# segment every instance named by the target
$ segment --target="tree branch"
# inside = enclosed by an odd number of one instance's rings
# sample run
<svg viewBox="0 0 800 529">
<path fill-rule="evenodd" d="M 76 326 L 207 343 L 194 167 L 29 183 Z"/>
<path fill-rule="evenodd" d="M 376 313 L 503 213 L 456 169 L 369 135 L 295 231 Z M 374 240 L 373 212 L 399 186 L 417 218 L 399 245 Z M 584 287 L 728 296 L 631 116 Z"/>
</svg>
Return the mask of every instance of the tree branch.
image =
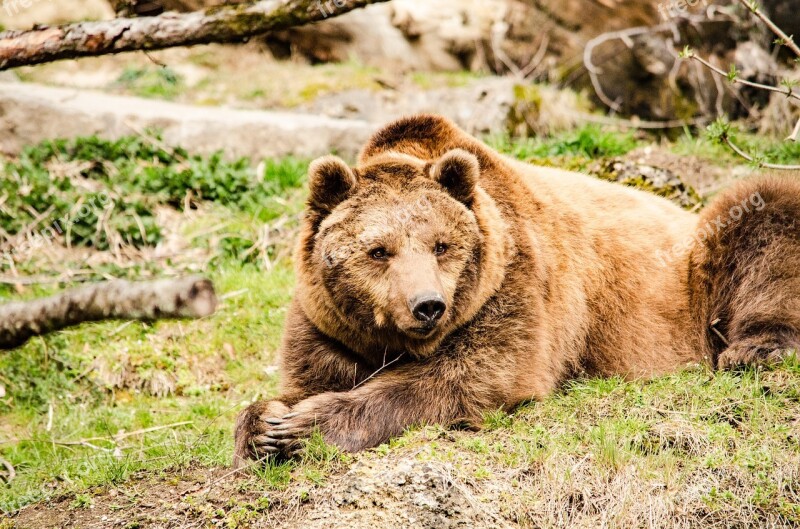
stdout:
<svg viewBox="0 0 800 529">
<path fill-rule="evenodd" d="M 699 62 L 709 69 L 721 76 L 726 77 L 734 84 L 739 84 L 781 94 L 794 99 L 800 100 L 800 94 L 796 93 L 791 87 L 781 88 L 760 83 L 753 82 L 736 77 L 730 78 L 728 73 L 695 54 L 694 52 L 690 52 L 689 58 L 693 59 Z"/>
<path fill-rule="evenodd" d="M 192 318 L 208 316 L 216 310 L 217 300 L 211 280 L 195 277 L 179 279 L 166 279 L 144 282 L 132 282 L 121 280 L 100 283 L 66 291 L 51 297 L 25 302 L 13 302 L 0 305 L 0 349 L 10 349 L 21 345 L 31 337 L 47 333 L 84 322 L 113 319 L 153 320 L 161 318 Z"/>
<path fill-rule="evenodd" d="M 15 469 L 11 463 L 1 457 L 0 458 L 0 465 L 4 470 L 4 474 L 0 474 L 0 478 L 7 484 L 11 482 L 16 476 L 16 472 Z"/>
<path fill-rule="evenodd" d="M 800 47 L 794 42 L 793 37 L 788 35 L 771 20 L 767 15 L 762 12 L 755 1 L 751 0 L 738 0 L 758 18 L 767 25 L 770 30 L 776 35 L 778 36 L 781 45 L 788 47 L 794 54 L 800 57 Z"/>
<path fill-rule="evenodd" d="M 739 156 L 747 161 L 756 165 L 761 168 L 777 170 L 781 170 L 796 171 L 800 170 L 800 165 L 789 165 L 769 163 L 760 161 L 747 153 L 740 147 L 734 143 L 727 134 L 721 137 L 721 140 L 732 150 Z"/>
<path fill-rule="evenodd" d="M 337 16 L 372 3 L 382 2 L 388 0 L 263 0 L 249 3 L 222 6 L 185 14 L 167 13 L 155 17 L 133 18 L 120 18 L 106 21 L 86 22 L 50 27 L 37 27 L 31 30 L 0 33 L 0 70 L 67 59 L 142 50 L 153 50 L 202 44 L 241 42 L 258 35 L 318 21 Z"/>
</svg>

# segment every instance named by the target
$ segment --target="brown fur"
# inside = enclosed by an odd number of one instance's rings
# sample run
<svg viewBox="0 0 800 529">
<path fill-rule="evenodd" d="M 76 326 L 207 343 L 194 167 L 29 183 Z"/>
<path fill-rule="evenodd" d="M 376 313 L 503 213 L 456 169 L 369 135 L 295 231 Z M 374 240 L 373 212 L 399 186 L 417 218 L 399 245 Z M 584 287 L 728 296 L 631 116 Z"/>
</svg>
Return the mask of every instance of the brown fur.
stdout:
<svg viewBox="0 0 800 529">
<path fill-rule="evenodd" d="M 315 427 L 327 440 L 351 452 L 378 445 L 415 423 L 479 422 L 485 411 L 511 408 L 525 400 L 542 398 L 577 373 L 647 377 L 694 362 L 725 365 L 769 359 L 775 350 L 797 347 L 800 312 L 800 186 L 773 178 L 735 187 L 699 217 L 683 211 L 662 198 L 574 173 L 529 165 L 501 156 L 439 116 L 417 116 L 394 122 L 376 134 L 362 152 L 356 169 L 330 156 L 311 165 L 308 213 L 296 253 L 298 288 L 289 313 L 283 347 L 283 386 L 281 396 L 271 403 L 256 403 L 241 414 L 237 428 L 236 462 L 273 453 L 292 454 Z M 699 239 L 697 229 L 757 192 L 768 204 Z M 420 292 L 439 294 L 446 308 L 433 329 L 415 329 L 414 302 Z M 709 323 L 719 318 L 715 326 L 731 346 L 719 342 Z"/>
</svg>

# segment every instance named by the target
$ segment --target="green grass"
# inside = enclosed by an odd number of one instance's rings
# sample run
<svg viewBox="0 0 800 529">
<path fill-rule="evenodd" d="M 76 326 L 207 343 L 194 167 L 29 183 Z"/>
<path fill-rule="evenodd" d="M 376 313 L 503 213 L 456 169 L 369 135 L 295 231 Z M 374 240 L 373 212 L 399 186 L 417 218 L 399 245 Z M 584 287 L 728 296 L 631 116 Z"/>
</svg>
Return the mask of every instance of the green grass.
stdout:
<svg viewBox="0 0 800 529">
<path fill-rule="evenodd" d="M 115 83 L 114 87 L 140 97 L 173 100 L 185 90 L 185 84 L 181 75 L 168 67 L 149 66 L 140 68 L 129 67 L 124 70 Z"/>
<path fill-rule="evenodd" d="M 272 395 L 276 392 L 277 372 L 264 370 L 277 361 L 275 355 L 294 278 L 285 263 L 267 274 L 251 266 L 232 264 L 218 271 L 213 278 L 221 294 L 247 287 L 247 292 L 228 300 L 212 319 L 190 322 L 134 323 L 121 330 L 119 322 L 89 324 L 30 342 L 24 346 L 0 357 L 0 379 L 9 397 L 0 401 L 0 416 L 10 429 L 3 428 L 0 440 L 10 437 L 20 440 L 0 446 L 0 454 L 15 465 L 20 475 L 10 488 L 0 488 L 0 509 L 7 511 L 43 497 L 42 483 L 60 482 L 68 490 L 82 491 L 98 485 L 119 483 L 136 471 L 181 467 L 191 462 L 207 466 L 224 465 L 230 462 L 232 421 L 243 402 Z M 185 422 L 189 424 L 114 441 L 114 434 Z M 90 443 L 96 447 L 54 444 L 101 437 Z M 85 374 L 92 365 L 99 367 L 95 372 Z"/>
<path fill-rule="evenodd" d="M 737 164 L 746 164 L 747 162 L 736 154 L 726 145 L 718 140 L 723 130 L 727 131 L 736 145 L 757 160 L 768 163 L 794 165 L 800 164 L 800 143 L 789 141 L 783 141 L 779 138 L 770 137 L 750 131 L 743 130 L 735 124 L 730 124 L 723 120 L 719 120 L 702 131 L 694 132 L 687 129 L 674 143 L 671 147 L 674 153 L 684 155 L 692 155 L 714 160 L 718 163 Z"/>
<path fill-rule="evenodd" d="M 141 137 L 126 137 L 113 142 L 95 137 L 48 141 L 25 149 L 17 159 L 0 163 L 0 196 L 5 197 L 0 213 L 0 228 L 6 234 L 23 236 L 32 232 L 36 237 L 28 246 L 54 240 L 68 247 L 81 246 L 107 250 L 126 245 L 142 248 L 152 247 L 163 240 L 165 227 L 158 222 L 158 211 L 167 208 L 184 213 L 198 208 L 215 209 L 219 216 L 237 225 L 235 234 L 214 240 L 224 255 L 256 257 L 264 253 L 274 255 L 274 248 L 258 248 L 258 225 L 286 216 L 296 215 L 301 207 L 300 190 L 304 182 L 307 161 L 293 158 L 265 160 L 255 169 L 248 159 L 226 160 L 221 152 L 208 156 L 191 155 L 184 150 L 163 147 L 157 134 Z M 209 245 L 208 237 L 195 243 Z"/>
<path fill-rule="evenodd" d="M 586 125 L 575 130 L 559 134 L 553 137 L 522 139 L 513 139 L 506 136 L 498 136 L 487 138 L 487 143 L 494 148 L 503 153 L 525 161 L 576 170 L 584 170 L 593 161 L 599 158 L 622 156 L 638 147 L 641 143 L 628 133 L 622 133 L 606 129 L 596 125 Z"/>
</svg>

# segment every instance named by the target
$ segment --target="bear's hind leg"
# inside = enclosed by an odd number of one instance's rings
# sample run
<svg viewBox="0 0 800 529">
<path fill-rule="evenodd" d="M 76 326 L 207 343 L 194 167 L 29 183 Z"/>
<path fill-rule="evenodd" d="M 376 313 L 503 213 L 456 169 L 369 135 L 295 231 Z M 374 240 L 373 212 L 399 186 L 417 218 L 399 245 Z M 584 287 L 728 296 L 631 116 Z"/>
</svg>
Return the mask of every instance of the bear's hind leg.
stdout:
<svg viewBox="0 0 800 529">
<path fill-rule="evenodd" d="M 702 214 L 698 230 L 700 242 L 693 250 L 690 265 L 690 289 L 693 313 L 704 328 L 704 341 L 715 367 L 728 368 L 740 365 L 776 363 L 800 346 L 800 183 L 788 179 L 764 178 L 738 185 L 718 199 Z"/>
<path fill-rule="evenodd" d="M 722 369 L 728 369 L 745 365 L 768 365 L 778 363 L 791 354 L 800 350 L 800 336 L 795 332 L 787 328 L 782 330 L 778 329 L 762 332 L 757 332 L 751 335 L 737 340 L 720 353 L 717 362 L 717 368 Z"/>
</svg>

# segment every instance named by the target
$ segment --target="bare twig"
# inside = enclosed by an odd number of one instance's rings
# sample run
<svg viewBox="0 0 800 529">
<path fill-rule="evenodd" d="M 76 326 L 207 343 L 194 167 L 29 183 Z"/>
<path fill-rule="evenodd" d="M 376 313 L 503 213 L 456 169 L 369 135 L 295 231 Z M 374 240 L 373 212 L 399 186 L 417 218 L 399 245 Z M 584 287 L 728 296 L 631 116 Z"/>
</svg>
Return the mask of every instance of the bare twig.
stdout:
<svg viewBox="0 0 800 529">
<path fill-rule="evenodd" d="M 799 118 L 794 128 L 792 133 L 786 138 L 787 141 L 791 141 L 795 142 L 798 141 L 798 135 L 800 135 L 800 120 Z"/>
<path fill-rule="evenodd" d="M 122 123 L 129 128 L 140 137 L 155 147 L 169 154 L 174 159 L 180 162 L 187 162 L 186 158 L 174 149 L 158 139 L 158 138 L 139 127 L 129 120 L 126 120 Z"/>
<path fill-rule="evenodd" d="M 718 330 L 716 326 L 722 321 L 718 318 L 709 323 L 709 327 L 722 341 L 728 347 L 729 343 L 725 336 Z"/>
<path fill-rule="evenodd" d="M 740 157 L 762 168 L 778 170 L 796 171 L 800 170 L 800 165 L 791 165 L 777 164 L 759 161 L 747 153 L 740 147 L 733 142 L 727 134 L 720 136 L 720 139 Z"/>
<path fill-rule="evenodd" d="M 34 217 L 32 221 L 19 232 L 14 238 L 7 241 L 0 249 L 0 251 L 4 252 L 16 245 L 17 241 L 27 236 L 45 219 L 52 213 L 56 206 L 50 205 L 45 211 L 40 213 L 33 210 L 28 211 Z"/>
<path fill-rule="evenodd" d="M 249 288 L 246 288 L 238 290 L 230 292 L 229 292 L 219 297 L 219 300 L 222 301 L 237 297 L 242 295 L 248 293 L 250 289 Z"/>
<path fill-rule="evenodd" d="M 200 490 L 197 494 L 208 494 L 215 486 L 229 477 L 238 474 L 243 473 L 263 463 L 269 459 L 270 455 L 268 455 L 247 463 L 243 466 L 235 468 L 210 482 L 206 487 Z"/>
<path fill-rule="evenodd" d="M 599 76 L 604 72 L 601 68 L 594 64 L 593 57 L 595 49 L 602 44 L 614 40 L 621 40 L 629 49 L 634 47 L 634 43 L 631 37 L 653 33 L 661 33 L 668 32 L 672 34 L 676 41 L 680 39 L 674 22 L 670 22 L 650 27 L 644 26 L 629 28 L 622 30 L 604 33 L 589 41 L 584 48 L 583 63 L 589 75 L 591 82 L 596 94 L 601 101 L 611 109 L 616 112 L 621 110 L 619 100 L 613 101 L 605 92 L 600 81 Z"/>
<path fill-rule="evenodd" d="M 779 37 L 781 44 L 787 47 L 796 55 L 800 58 L 800 47 L 793 41 L 793 36 L 789 36 L 761 11 L 757 3 L 752 0 L 739 0 L 741 4 L 742 4 L 763 22 L 764 22 L 773 33 Z"/>
<path fill-rule="evenodd" d="M 193 421 L 183 421 L 171 424 L 152 427 L 129 432 L 122 432 L 112 436 L 98 437 L 92 437 L 74 441 L 56 440 L 52 443 L 61 446 L 88 446 L 97 449 L 102 449 L 90 443 L 102 441 L 118 443 L 122 440 L 129 437 L 141 435 L 167 429 L 171 429 L 179 427 L 193 424 Z"/>
<path fill-rule="evenodd" d="M 725 77 L 729 77 L 731 82 L 735 84 L 739 84 L 781 94 L 800 101 L 800 94 L 794 92 L 791 87 L 781 88 L 754 82 L 734 77 L 730 78 L 728 73 L 721 69 L 713 65 L 709 62 L 692 52 L 689 54 L 689 58 L 696 60 L 714 72 Z"/>
<path fill-rule="evenodd" d="M 543 60 L 549 48 L 550 38 L 546 33 L 544 33 L 538 49 L 531 59 L 529 63 L 521 72 L 523 79 L 527 79 L 537 71 Z"/>
<path fill-rule="evenodd" d="M 401 353 L 393 360 L 387 363 L 386 360 L 386 352 L 385 350 L 382 366 L 359 383 L 354 385 L 352 389 L 356 389 L 364 384 L 376 376 L 385 369 L 399 361 L 405 354 L 405 352 Z"/>
<path fill-rule="evenodd" d="M 526 80 L 537 70 L 545 56 L 549 45 L 549 37 L 544 33 L 539 46 L 529 62 L 524 68 L 518 67 L 502 48 L 502 42 L 508 30 L 507 24 L 499 24 L 493 27 L 490 43 L 494 56 L 498 60 L 517 78 L 521 80 Z"/>
</svg>

